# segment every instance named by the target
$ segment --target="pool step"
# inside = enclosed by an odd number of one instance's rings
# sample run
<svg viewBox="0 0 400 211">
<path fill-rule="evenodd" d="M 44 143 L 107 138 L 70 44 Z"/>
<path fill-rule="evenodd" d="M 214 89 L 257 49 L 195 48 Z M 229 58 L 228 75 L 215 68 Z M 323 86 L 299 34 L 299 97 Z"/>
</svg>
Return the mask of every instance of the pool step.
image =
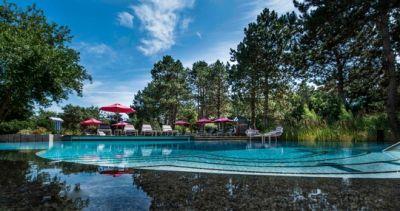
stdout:
<svg viewBox="0 0 400 211">
<path fill-rule="evenodd" d="M 394 149 L 395 148 L 399 146 L 399 150 L 400 148 L 400 142 L 398 142 L 388 147 L 381 151 L 383 151 L 383 152 Z"/>
<path fill-rule="evenodd" d="M 194 135 L 193 140 L 201 140 L 212 141 L 229 140 L 249 140 L 249 137 L 245 136 L 195 136 Z"/>
</svg>

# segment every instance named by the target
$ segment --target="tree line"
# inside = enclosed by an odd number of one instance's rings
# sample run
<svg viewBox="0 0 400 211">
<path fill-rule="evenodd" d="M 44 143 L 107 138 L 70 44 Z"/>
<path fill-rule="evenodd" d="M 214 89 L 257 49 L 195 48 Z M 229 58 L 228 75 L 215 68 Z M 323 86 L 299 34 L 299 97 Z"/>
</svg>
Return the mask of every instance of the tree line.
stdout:
<svg viewBox="0 0 400 211">
<path fill-rule="evenodd" d="M 292 12 L 282 15 L 265 8 L 244 30 L 244 39 L 231 52 L 231 61 L 225 64 L 219 61 L 209 65 L 204 61 L 195 62 L 190 68 L 184 68 L 181 62 L 169 56 L 165 56 L 151 69 L 152 81 L 134 96 L 133 107 L 138 110 L 137 122 L 159 122 L 174 124 L 176 119 L 186 119 L 192 121 L 202 117 L 241 116 L 250 118 L 250 127 L 262 129 L 270 128 L 277 124 L 284 124 L 299 128 L 304 121 L 315 122 L 311 124 L 337 125 L 341 126 L 351 124 L 355 127 L 359 124 L 375 124 L 368 129 L 389 129 L 392 135 L 398 140 L 400 136 L 399 123 L 399 80 L 400 26 L 399 22 L 400 8 L 398 1 L 293 1 L 299 13 Z M 377 119 L 386 119 L 385 124 L 380 121 L 372 121 L 374 114 Z"/>
</svg>

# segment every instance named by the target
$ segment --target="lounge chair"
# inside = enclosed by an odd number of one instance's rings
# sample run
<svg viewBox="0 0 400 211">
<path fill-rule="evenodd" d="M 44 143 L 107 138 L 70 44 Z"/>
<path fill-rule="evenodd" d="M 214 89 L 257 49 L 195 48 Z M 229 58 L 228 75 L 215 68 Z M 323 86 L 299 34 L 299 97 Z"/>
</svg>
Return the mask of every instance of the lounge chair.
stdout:
<svg viewBox="0 0 400 211">
<path fill-rule="evenodd" d="M 97 131 L 97 134 L 100 136 L 105 136 L 106 134 L 102 131 Z"/>
<path fill-rule="evenodd" d="M 107 135 L 112 135 L 112 131 L 110 125 L 106 124 L 100 124 L 97 130 L 97 132 L 99 135 L 101 131 L 102 132 Z"/>
<path fill-rule="evenodd" d="M 236 132 L 235 128 L 231 128 L 227 130 L 224 134 L 226 136 L 232 136 L 236 134 Z"/>
<path fill-rule="evenodd" d="M 206 133 L 204 129 L 201 129 L 197 131 L 196 135 L 199 136 L 206 136 Z"/>
<path fill-rule="evenodd" d="M 246 130 L 245 133 L 247 136 L 251 138 L 251 137 L 255 137 L 260 135 L 259 130 L 257 130 L 249 128 L 249 129 Z"/>
<path fill-rule="evenodd" d="M 162 134 L 169 135 L 169 134 L 174 135 L 176 135 L 178 131 L 177 130 L 173 130 L 170 125 L 163 125 L 162 128 Z"/>
<path fill-rule="evenodd" d="M 279 126 L 274 130 L 263 134 L 261 134 L 257 135 L 257 136 L 262 138 L 262 142 L 264 143 L 267 136 L 269 140 L 270 143 L 271 139 L 271 138 L 275 138 L 275 141 L 277 141 L 277 138 L 283 134 L 283 127 Z"/>
<path fill-rule="evenodd" d="M 225 134 L 223 129 L 221 129 L 217 131 L 214 133 L 216 136 L 224 136 Z"/>
<path fill-rule="evenodd" d="M 148 134 L 153 136 L 157 134 L 157 131 L 153 130 L 150 124 L 143 124 L 142 127 L 141 134 L 144 135 L 148 135 Z"/>
<path fill-rule="evenodd" d="M 127 135 L 131 135 L 129 134 L 136 135 L 137 137 L 138 133 L 138 132 L 133 125 L 128 124 L 128 126 L 127 124 L 124 128 L 124 134 Z"/>
</svg>

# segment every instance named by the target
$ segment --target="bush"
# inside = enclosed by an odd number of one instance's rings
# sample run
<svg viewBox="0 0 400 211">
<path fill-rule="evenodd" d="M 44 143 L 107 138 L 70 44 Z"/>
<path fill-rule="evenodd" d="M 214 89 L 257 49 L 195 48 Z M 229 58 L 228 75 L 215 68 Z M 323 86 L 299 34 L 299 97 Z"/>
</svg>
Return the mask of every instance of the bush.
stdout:
<svg viewBox="0 0 400 211">
<path fill-rule="evenodd" d="M 32 134 L 32 130 L 30 129 L 23 129 L 17 132 L 19 133 L 16 134 L 24 135 L 28 135 Z"/>
<path fill-rule="evenodd" d="M 35 128 L 35 124 L 31 121 L 11 120 L 13 121 L 5 122 L 1 122 L 0 125 L 0 134 L 15 134 L 20 131 L 24 129 L 28 129 Z"/>
<path fill-rule="evenodd" d="M 31 134 L 42 135 L 47 134 L 49 133 L 47 129 L 43 127 L 39 127 L 37 128 L 31 132 L 33 133 Z"/>
</svg>

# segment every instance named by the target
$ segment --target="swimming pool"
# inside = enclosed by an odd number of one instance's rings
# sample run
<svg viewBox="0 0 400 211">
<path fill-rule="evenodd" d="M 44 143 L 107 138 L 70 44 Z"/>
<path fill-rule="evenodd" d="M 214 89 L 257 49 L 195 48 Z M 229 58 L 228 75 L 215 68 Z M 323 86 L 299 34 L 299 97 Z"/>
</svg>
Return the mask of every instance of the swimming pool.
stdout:
<svg viewBox="0 0 400 211">
<path fill-rule="evenodd" d="M 159 170 L 232 174 L 265 175 L 325 177 L 370 178 L 400 178 L 400 151 L 381 152 L 388 145 L 382 145 L 371 143 L 363 143 L 345 147 L 339 144 L 320 144 L 313 146 L 305 146 L 298 143 L 288 142 L 268 145 L 257 142 L 220 141 L 203 142 L 199 141 L 78 141 L 71 141 L 67 142 L 58 142 L 44 150 L 37 153 L 40 157 L 52 160 L 111 167 Z M 40 150 L 47 145 L 40 145 Z M 25 145 L 20 143 L 16 148 Z M 1 144 L 0 149 L 5 146 Z"/>
</svg>

